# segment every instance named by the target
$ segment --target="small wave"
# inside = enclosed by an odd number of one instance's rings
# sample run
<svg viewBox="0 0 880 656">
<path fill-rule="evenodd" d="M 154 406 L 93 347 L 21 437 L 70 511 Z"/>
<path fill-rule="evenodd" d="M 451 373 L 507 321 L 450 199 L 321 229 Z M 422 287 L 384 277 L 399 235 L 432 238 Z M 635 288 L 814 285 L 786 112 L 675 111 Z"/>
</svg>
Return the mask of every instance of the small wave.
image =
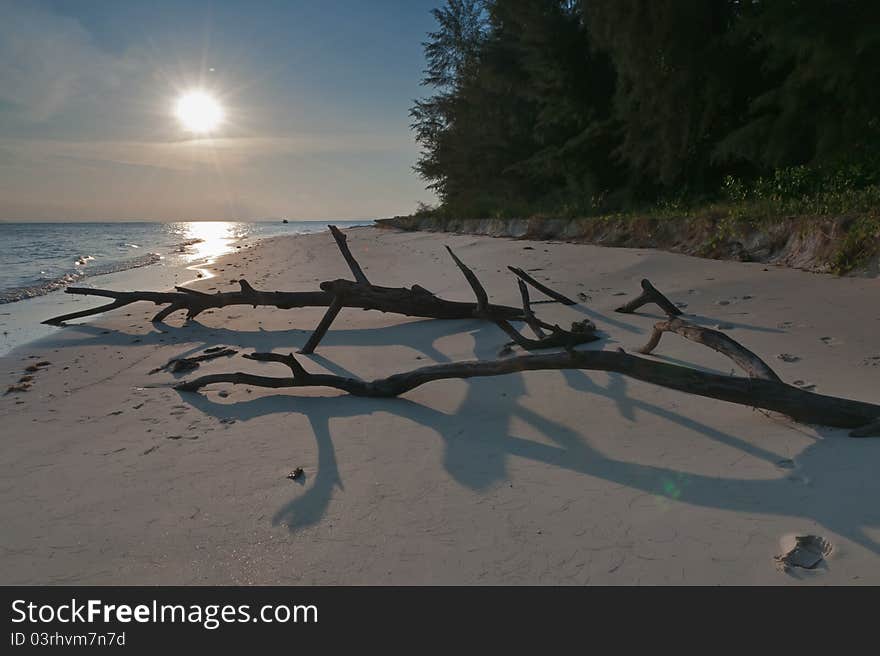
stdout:
<svg viewBox="0 0 880 656">
<path fill-rule="evenodd" d="M 204 242 L 204 239 L 198 238 L 194 238 L 183 241 L 179 243 L 173 248 L 172 252 L 179 253 L 192 253 L 190 246 Z"/>
<path fill-rule="evenodd" d="M 84 266 L 90 261 L 96 260 L 93 256 L 89 255 L 81 256 L 75 261 L 75 266 Z"/>
<path fill-rule="evenodd" d="M 90 267 L 84 270 L 75 270 L 64 274 L 56 278 L 42 281 L 35 285 L 11 288 L 0 291 L 0 304 L 4 304 L 44 295 L 63 288 L 84 278 L 108 274 L 146 266 L 157 263 L 162 259 L 158 253 L 150 253 L 145 255 L 117 262 L 113 262 Z"/>
<path fill-rule="evenodd" d="M 194 238 L 192 239 L 185 240 L 177 244 L 178 247 L 183 247 L 193 245 L 204 242 L 205 240 L 201 238 Z"/>
</svg>

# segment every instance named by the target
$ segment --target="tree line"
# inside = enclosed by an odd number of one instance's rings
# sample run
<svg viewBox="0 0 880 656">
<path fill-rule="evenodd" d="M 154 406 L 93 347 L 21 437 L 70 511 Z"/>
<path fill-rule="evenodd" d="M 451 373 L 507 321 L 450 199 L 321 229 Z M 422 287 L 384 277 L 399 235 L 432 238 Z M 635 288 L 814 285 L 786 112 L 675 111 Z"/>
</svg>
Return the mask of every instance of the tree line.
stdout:
<svg viewBox="0 0 880 656">
<path fill-rule="evenodd" d="M 876 0 L 448 0 L 433 12 L 437 26 L 424 43 L 426 66 L 423 83 L 430 91 L 411 108 L 414 132 L 422 150 L 415 169 L 438 195 L 442 211 L 475 217 L 532 214 L 587 215 L 682 199 L 740 198 L 762 191 L 799 194 L 876 185 L 880 180 L 880 6 Z"/>
</svg>

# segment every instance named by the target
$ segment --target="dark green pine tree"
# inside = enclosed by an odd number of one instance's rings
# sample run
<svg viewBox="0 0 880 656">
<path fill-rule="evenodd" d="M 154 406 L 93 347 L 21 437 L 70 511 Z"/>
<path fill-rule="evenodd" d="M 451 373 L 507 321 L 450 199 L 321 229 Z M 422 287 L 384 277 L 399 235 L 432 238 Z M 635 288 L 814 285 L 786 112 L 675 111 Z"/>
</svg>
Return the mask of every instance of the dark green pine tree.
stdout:
<svg viewBox="0 0 880 656">
<path fill-rule="evenodd" d="M 634 200 L 651 202 L 672 195 L 689 199 L 719 192 L 721 180 L 728 174 L 747 181 L 793 165 L 810 165 L 814 180 L 826 176 L 853 186 L 877 182 L 880 172 L 880 1 L 858 0 L 449 0 L 433 13 L 439 25 L 425 44 L 427 63 L 424 81 L 433 94 L 416 102 L 410 113 L 422 152 L 415 169 L 438 193 L 445 211 L 460 215 L 586 214 L 619 207 Z"/>
<path fill-rule="evenodd" d="M 873 0 L 827 0 L 799 1 L 747 2 L 735 35 L 761 58 L 762 66 L 756 73 L 764 77 L 764 88 L 751 99 L 748 112 L 741 124 L 720 140 L 716 152 L 719 160 L 746 160 L 765 169 L 805 164 L 832 170 L 844 163 L 863 165 L 876 172 L 880 142 L 880 3 Z"/>
<path fill-rule="evenodd" d="M 616 153 L 630 170 L 633 184 L 649 194 L 668 189 L 696 191 L 714 186 L 722 172 L 711 166 L 711 154 L 719 138 L 735 127 L 738 115 L 743 112 L 753 85 L 757 58 L 741 43 L 729 38 L 738 16 L 740 3 L 730 0 L 582 0 L 584 11 L 597 43 L 611 57 L 618 76 L 614 113 L 620 123 L 621 143 Z"/>
<path fill-rule="evenodd" d="M 447 0 L 446 5 L 431 11 L 438 25 L 437 30 L 428 34 L 428 40 L 423 43 L 427 64 L 422 84 L 432 88 L 434 94 L 416 101 L 410 112 L 417 141 L 423 149 L 415 169 L 438 194 L 443 203 L 447 204 L 455 194 L 455 185 L 451 177 L 455 175 L 456 155 L 450 138 L 459 127 L 457 117 L 460 111 L 461 97 L 468 80 L 475 75 L 485 28 L 484 3 L 480 0 Z"/>
</svg>

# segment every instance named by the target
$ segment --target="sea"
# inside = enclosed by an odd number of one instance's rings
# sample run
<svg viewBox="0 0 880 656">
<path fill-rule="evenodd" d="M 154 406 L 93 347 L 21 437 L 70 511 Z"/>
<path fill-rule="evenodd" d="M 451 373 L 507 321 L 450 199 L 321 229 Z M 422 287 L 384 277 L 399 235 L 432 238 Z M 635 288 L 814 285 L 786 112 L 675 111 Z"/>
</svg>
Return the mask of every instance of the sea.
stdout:
<svg viewBox="0 0 880 656">
<path fill-rule="evenodd" d="M 171 222 L 0 222 L 0 355 L 57 330 L 40 324 L 42 320 L 102 303 L 107 300 L 65 295 L 62 290 L 69 285 L 103 287 L 126 290 L 139 289 L 163 290 L 202 277 L 211 277 L 209 265 L 219 257 L 240 247 L 269 237 L 320 232 L 328 229 L 328 221 L 275 221 L 260 222 L 209 221 Z M 331 222 L 342 229 L 373 224 L 372 219 Z"/>
</svg>

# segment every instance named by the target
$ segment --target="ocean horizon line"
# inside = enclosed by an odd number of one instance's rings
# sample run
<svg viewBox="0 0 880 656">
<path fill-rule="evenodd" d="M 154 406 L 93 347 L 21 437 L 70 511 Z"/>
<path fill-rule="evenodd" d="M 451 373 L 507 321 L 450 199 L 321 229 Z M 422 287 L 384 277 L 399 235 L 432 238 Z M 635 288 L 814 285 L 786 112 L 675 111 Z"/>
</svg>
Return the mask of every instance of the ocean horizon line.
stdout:
<svg viewBox="0 0 880 656">
<path fill-rule="evenodd" d="M 6 223 L 15 224 L 25 223 L 32 224 L 59 224 L 63 223 L 92 224 L 117 223 L 200 223 L 205 222 L 234 223 L 271 223 L 285 220 L 291 223 L 310 222 L 310 223 L 321 222 L 331 223 L 336 222 L 347 222 L 376 221 L 375 217 L 335 218 L 321 218 L 313 219 L 282 217 L 275 218 L 247 219 L 214 219 L 210 218 L 192 219 L 143 219 L 139 218 L 93 219 L 12 219 L 0 218 L 0 224 Z"/>
</svg>

